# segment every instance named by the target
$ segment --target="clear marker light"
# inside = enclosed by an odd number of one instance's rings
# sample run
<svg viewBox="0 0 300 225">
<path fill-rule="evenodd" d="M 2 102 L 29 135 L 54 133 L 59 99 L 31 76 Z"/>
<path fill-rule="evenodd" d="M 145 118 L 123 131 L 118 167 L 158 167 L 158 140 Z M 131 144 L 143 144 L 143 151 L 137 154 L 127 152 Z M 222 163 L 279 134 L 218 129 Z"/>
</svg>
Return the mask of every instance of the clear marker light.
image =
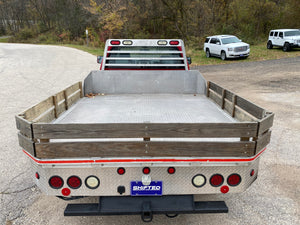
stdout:
<svg viewBox="0 0 300 225">
<path fill-rule="evenodd" d="M 121 43 L 123 43 L 123 45 L 132 45 L 134 43 L 130 40 L 125 40 Z"/>
<path fill-rule="evenodd" d="M 167 45 L 167 41 L 164 40 L 160 40 L 156 43 L 159 45 Z"/>
<path fill-rule="evenodd" d="M 98 187 L 100 183 L 98 178 L 94 176 L 90 176 L 86 179 L 86 183 L 85 181 L 87 187 L 91 189 L 94 189 Z"/>
<path fill-rule="evenodd" d="M 204 176 L 200 174 L 196 175 L 192 178 L 192 184 L 196 187 L 201 187 L 205 185 L 206 181 L 206 180 L 205 176 Z"/>
</svg>

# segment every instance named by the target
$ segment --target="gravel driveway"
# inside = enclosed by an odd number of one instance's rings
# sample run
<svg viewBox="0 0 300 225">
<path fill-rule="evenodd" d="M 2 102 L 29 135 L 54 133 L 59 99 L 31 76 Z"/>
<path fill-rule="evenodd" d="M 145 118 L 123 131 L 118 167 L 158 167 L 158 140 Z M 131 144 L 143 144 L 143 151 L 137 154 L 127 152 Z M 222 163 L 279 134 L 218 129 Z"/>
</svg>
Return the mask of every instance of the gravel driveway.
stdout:
<svg viewBox="0 0 300 225">
<path fill-rule="evenodd" d="M 300 165 L 300 57 L 293 58 L 260 62 L 245 62 L 223 65 L 197 67 L 207 80 L 211 80 L 225 87 L 275 113 L 275 118 L 271 143 L 261 159 L 258 179 L 246 192 L 238 194 L 216 195 L 203 196 L 203 200 L 225 200 L 230 210 L 228 214 L 181 215 L 171 220 L 163 215 L 154 216 L 152 224 L 256 224 L 300 224 Z M 83 217 L 63 217 L 63 211 L 67 202 L 51 196 L 46 196 L 37 189 L 32 180 L 32 174 L 28 172 L 30 164 L 18 145 L 14 116 L 21 111 L 57 92 L 69 85 L 83 79 L 90 71 L 98 68 L 95 57 L 81 51 L 64 47 L 9 44 L 0 44 L 0 97 L 2 105 L 0 112 L 1 117 L 0 124 L 1 128 L 0 135 L 1 150 L 0 159 L 0 190 L 1 194 L 0 217 L 0 224 L 123 224 L 142 224 L 139 216 Z M 96 201 L 95 197 L 77 201 L 77 202 Z"/>
</svg>

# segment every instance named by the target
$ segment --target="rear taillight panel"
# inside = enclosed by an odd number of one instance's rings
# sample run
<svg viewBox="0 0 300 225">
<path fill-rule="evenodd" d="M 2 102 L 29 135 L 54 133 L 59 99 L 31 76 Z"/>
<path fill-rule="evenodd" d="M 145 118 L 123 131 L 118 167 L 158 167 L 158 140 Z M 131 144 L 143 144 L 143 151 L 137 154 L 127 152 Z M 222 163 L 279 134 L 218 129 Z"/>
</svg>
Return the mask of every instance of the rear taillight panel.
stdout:
<svg viewBox="0 0 300 225">
<path fill-rule="evenodd" d="M 240 166 L 232 165 L 216 166 L 211 164 L 210 166 L 184 165 L 174 162 L 163 165 L 165 162 L 159 162 L 157 166 L 156 163 L 141 163 L 135 162 L 135 166 L 128 163 L 119 163 L 112 166 L 107 166 L 99 165 L 90 167 L 80 166 L 71 168 L 65 167 L 48 168 L 40 166 L 35 167 L 33 175 L 35 181 L 38 186 L 49 195 L 74 196 L 119 196 L 118 187 L 125 187 L 125 191 L 121 194 L 131 196 L 131 182 L 142 182 L 145 177 L 152 182 L 162 182 L 163 195 L 206 194 L 239 193 L 247 189 L 257 177 L 258 163 Z M 34 177 L 37 172 L 39 176 Z M 69 195 L 67 189 L 71 190 Z"/>
</svg>

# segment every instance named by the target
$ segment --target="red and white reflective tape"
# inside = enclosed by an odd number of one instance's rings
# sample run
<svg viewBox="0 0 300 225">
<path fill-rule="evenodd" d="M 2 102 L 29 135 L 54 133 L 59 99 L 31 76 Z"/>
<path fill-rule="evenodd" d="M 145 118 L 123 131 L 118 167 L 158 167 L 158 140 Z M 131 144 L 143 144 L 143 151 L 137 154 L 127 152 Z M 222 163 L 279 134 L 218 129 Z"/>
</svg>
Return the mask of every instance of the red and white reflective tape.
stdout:
<svg viewBox="0 0 300 225">
<path fill-rule="evenodd" d="M 263 148 L 259 153 L 252 157 L 244 158 L 154 158 L 142 159 L 128 158 L 124 159 L 124 158 L 120 159 L 116 158 L 110 159 L 94 159 L 96 160 L 88 159 L 63 159 L 55 160 L 57 159 L 52 160 L 46 159 L 38 159 L 33 156 L 24 150 L 23 151 L 28 157 L 38 164 L 81 164 L 102 163 L 125 163 L 136 162 L 140 163 L 163 162 L 202 162 L 207 163 L 222 162 L 251 162 L 257 159 L 266 149 L 267 148 Z"/>
</svg>

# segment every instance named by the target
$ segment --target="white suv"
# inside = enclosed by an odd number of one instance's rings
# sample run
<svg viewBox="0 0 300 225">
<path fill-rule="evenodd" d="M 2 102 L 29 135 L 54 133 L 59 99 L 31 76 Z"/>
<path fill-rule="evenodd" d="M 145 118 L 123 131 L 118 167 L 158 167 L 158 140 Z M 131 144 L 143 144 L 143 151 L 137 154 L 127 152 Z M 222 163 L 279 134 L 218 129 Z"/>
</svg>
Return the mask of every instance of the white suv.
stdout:
<svg viewBox="0 0 300 225">
<path fill-rule="evenodd" d="M 296 47 L 300 47 L 300 30 L 296 29 L 280 29 L 276 30 L 271 30 L 269 34 L 268 42 L 267 43 L 267 47 L 268 49 L 272 49 L 274 45 L 275 46 L 282 47 L 285 52 L 290 50 L 292 48 Z"/>
<path fill-rule="evenodd" d="M 250 52 L 250 45 L 246 43 L 243 42 L 235 36 L 231 35 L 218 35 L 214 36 L 211 36 L 206 38 L 204 45 L 204 52 L 206 53 L 206 57 L 214 56 L 221 57 L 222 61 L 228 58 L 240 58 L 238 57 L 246 58 L 249 56 Z"/>
</svg>

